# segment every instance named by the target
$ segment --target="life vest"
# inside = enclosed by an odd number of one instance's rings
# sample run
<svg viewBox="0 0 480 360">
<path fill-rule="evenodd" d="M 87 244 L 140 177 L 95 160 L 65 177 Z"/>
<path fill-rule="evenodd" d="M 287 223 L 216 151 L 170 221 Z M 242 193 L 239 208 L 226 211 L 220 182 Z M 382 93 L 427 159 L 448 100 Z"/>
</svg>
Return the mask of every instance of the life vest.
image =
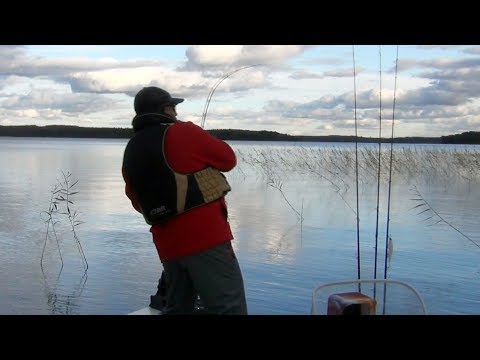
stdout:
<svg viewBox="0 0 480 360">
<path fill-rule="evenodd" d="M 210 203 L 223 197 L 231 190 L 230 186 L 223 173 L 213 168 L 209 167 L 190 174 L 181 174 L 174 171 L 169 165 L 164 154 L 164 140 L 171 123 L 160 123 L 148 126 L 135 133 L 126 146 L 123 159 L 123 166 L 134 191 L 146 222 L 150 225 L 161 223 L 172 217 L 197 207 Z"/>
</svg>

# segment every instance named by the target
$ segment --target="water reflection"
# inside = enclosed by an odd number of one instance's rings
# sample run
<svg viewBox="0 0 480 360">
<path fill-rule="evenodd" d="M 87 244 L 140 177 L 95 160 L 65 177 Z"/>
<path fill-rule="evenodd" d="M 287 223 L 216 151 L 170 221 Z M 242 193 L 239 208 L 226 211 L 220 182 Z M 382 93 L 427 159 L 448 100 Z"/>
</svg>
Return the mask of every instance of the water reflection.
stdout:
<svg viewBox="0 0 480 360">
<path fill-rule="evenodd" d="M 44 277 L 44 289 L 48 308 L 51 315 L 70 315 L 79 314 L 79 309 L 80 307 L 78 303 L 80 300 L 86 283 L 88 278 L 87 271 L 84 272 L 77 283 L 73 285 L 66 285 L 62 283 L 62 277 L 61 279 L 62 270 L 59 271 L 55 279 L 50 282 L 46 279 L 48 275 L 42 269 L 42 273 Z"/>
<path fill-rule="evenodd" d="M 146 224 L 141 215 L 133 211 L 125 194 L 120 169 L 125 140 L 81 139 L 0 138 L 0 272 L 0 314 L 125 314 L 146 306 L 155 290 L 162 269 Z M 231 142 L 238 157 L 238 166 L 226 176 L 233 187 L 227 198 L 232 229 L 235 237 L 233 244 L 244 273 L 249 309 L 252 314 L 309 314 L 312 290 L 321 283 L 357 277 L 355 164 L 351 144 L 313 144 Z M 417 214 L 412 189 L 414 185 L 440 215 L 475 242 L 480 243 L 479 223 L 480 183 L 478 168 L 480 147 L 444 148 L 439 146 L 395 145 L 390 230 L 394 245 L 387 276 L 408 282 L 419 290 L 427 303 L 429 312 L 435 314 L 480 314 L 480 249 L 447 224 L 430 224 Z M 78 180 L 78 196 L 75 202 L 82 224 L 77 230 L 89 265 L 87 282 L 77 249 L 68 228 L 62 229 L 59 239 L 65 265 L 62 270 L 55 241 L 49 241 L 43 273 L 39 263 L 45 241 L 45 225 L 40 213 L 48 208 L 50 190 L 62 170 L 71 172 Z M 361 263 L 362 276 L 372 277 L 374 258 L 378 153 L 376 144 L 362 144 L 359 192 Z M 382 156 L 378 237 L 379 242 L 378 267 L 383 270 L 388 181 L 388 152 Z"/>
</svg>

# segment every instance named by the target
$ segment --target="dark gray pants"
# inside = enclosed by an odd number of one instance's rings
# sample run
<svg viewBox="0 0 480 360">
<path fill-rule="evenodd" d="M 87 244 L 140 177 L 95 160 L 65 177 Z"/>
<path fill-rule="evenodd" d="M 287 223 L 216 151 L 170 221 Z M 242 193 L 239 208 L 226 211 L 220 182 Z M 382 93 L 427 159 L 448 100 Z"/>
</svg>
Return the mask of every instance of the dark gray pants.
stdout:
<svg viewBox="0 0 480 360">
<path fill-rule="evenodd" d="M 242 274 L 230 241 L 225 243 L 195 254 L 170 261 L 163 262 L 167 287 L 166 306 L 162 314 L 193 314 L 196 299 L 198 293 L 206 313 L 210 314 L 241 315 L 247 315 L 247 307 Z"/>
</svg>

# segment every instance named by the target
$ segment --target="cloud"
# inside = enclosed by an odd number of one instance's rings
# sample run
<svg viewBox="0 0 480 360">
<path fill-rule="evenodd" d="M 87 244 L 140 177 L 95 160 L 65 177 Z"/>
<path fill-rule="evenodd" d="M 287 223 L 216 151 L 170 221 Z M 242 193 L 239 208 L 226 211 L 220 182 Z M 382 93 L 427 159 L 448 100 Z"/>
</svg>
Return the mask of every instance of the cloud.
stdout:
<svg viewBox="0 0 480 360">
<path fill-rule="evenodd" d="M 470 47 L 466 49 L 465 48 L 464 53 L 469 54 L 479 55 L 480 53 L 480 47 Z"/>
<path fill-rule="evenodd" d="M 0 105 L 7 110 L 17 110 L 24 114 L 33 113 L 32 110 L 36 110 L 36 114 L 45 109 L 53 110 L 57 110 L 63 113 L 78 113 L 87 114 L 107 110 L 112 108 L 116 102 L 106 97 L 92 94 L 59 94 L 58 92 L 45 90 L 32 90 L 29 94 L 22 96 L 12 96 L 0 102 Z"/>
<path fill-rule="evenodd" d="M 115 47 L 103 46 L 99 49 L 54 47 L 35 52 L 28 46 L 0 46 L 0 120 L 2 124 L 28 123 L 29 119 L 34 122 L 80 122 L 86 124 L 130 125 L 132 97 L 144 86 L 158 86 L 166 89 L 175 96 L 187 98 L 181 109 L 184 118 L 199 123 L 204 102 L 215 86 L 215 95 L 208 112 L 207 125 L 222 128 L 233 126 L 247 128 L 313 134 L 318 130 L 322 133 L 349 132 L 353 126 L 354 109 L 357 113 L 358 125 L 364 130 L 371 129 L 373 135 L 378 126 L 380 91 L 384 118 L 392 117 L 394 95 L 396 101 L 395 118 L 401 126 L 399 131 L 426 131 L 435 121 L 436 131 L 454 128 L 456 123 L 461 128 L 477 129 L 480 110 L 480 47 L 468 46 L 407 46 L 407 56 L 399 58 L 398 86 L 394 65 L 384 72 L 380 89 L 378 74 L 378 52 L 372 47 L 358 48 L 356 74 L 356 95 L 353 88 L 353 70 L 350 65 L 351 55 L 348 48 L 294 45 L 196 45 L 185 47 L 184 57 L 170 54 L 171 47 L 153 46 L 144 48 L 146 58 L 140 58 L 143 47 Z M 383 57 L 385 64 L 393 53 L 386 46 Z"/>
<path fill-rule="evenodd" d="M 186 51 L 187 62 L 185 66 L 188 69 L 196 69 L 200 70 L 211 69 L 230 69 L 243 66 L 260 64 L 269 66 L 282 64 L 291 59 L 299 55 L 309 48 L 309 46 L 291 45 L 234 45 L 230 46 L 206 45 L 196 45 L 189 47 Z"/>
<path fill-rule="evenodd" d="M 324 74 L 325 77 L 352 77 L 354 76 L 353 71 L 353 69 L 342 69 L 338 70 L 326 71 Z M 361 67 L 356 67 L 355 72 L 356 76 L 365 70 Z"/>
<path fill-rule="evenodd" d="M 74 73 L 108 69 L 129 69 L 147 66 L 160 66 L 162 62 L 155 60 L 134 60 L 120 61 L 110 58 L 106 58 L 94 59 L 78 57 L 60 58 L 50 58 L 36 57 L 29 55 L 26 51 L 25 47 L 0 46 L 0 75 L 3 74 L 30 77 L 47 76 L 51 78 L 64 77 Z"/>
<path fill-rule="evenodd" d="M 296 80 L 311 79 L 320 79 L 324 78 L 324 75 L 312 72 L 301 70 L 300 71 L 296 71 L 289 76 L 291 78 Z"/>
</svg>

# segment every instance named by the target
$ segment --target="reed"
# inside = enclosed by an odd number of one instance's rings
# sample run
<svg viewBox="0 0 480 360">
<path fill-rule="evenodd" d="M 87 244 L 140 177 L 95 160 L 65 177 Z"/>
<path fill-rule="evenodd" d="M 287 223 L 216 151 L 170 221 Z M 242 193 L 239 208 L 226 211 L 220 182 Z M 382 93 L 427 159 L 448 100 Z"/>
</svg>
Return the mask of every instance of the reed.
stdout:
<svg viewBox="0 0 480 360">
<path fill-rule="evenodd" d="M 88 263 L 76 229 L 83 221 L 78 220 L 78 213 L 74 208 L 74 195 L 78 194 L 78 191 L 74 191 L 73 189 L 78 182 L 78 180 L 73 181 L 71 178 L 72 174 L 68 172 L 65 173 L 62 169 L 62 176 L 61 180 L 57 179 L 57 183 L 52 188 L 50 196 L 50 202 L 47 210 L 41 213 L 46 215 L 46 229 L 45 240 L 40 261 L 41 267 L 43 271 L 43 265 L 44 255 L 47 243 L 53 233 L 61 261 L 61 270 L 64 264 L 60 248 L 60 242 L 56 228 L 62 219 L 66 219 L 71 230 L 74 241 L 80 254 L 85 271 L 88 271 Z"/>
<path fill-rule="evenodd" d="M 429 221 L 431 220 L 436 221 L 430 225 L 444 224 L 451 228 L 467 239 L 471 242 L 477 247 L 480 248 L 480 245 L 464 233 L 451 223 L 444 218 L 440 213 L 435 210 L 432 206 L 424 197 L 417 188 L 416 186 L 413 186 L 411 190 L 413 191 L 416 197 L 409 200 L 415 201 L 417 204 L 411 209 L 416 209 L 419 211 L 417 215 L 425 214 L 427 217 L 422 220 L 425 221 Z"/>
<path fill-rule="evenodd" d="M 283 191 L 290 177 L 305 177 L 309 180 L 326 182 L 355 215 L 356 212 L 349 202 L 353 202 L 354 196 L 350 190 L 355 182 L 355 148 L 343 146 L 291 146 L 253 147 L 236 150 L 238 161 L 242 166 L 242 175 L 257 176 L 266 181 L 269 186 L 278 190 L 286 202 L 303 222 L 303 202 L 301 212 L 294 207 Z M 401 183 L 416 187 L 420 184 L 443 184 L 447 190 L 455 182 L 467 183 L 476 186 L 480 183 L 480 152 L 474 147 L 455 147 L 450 148 L 395 144 L 392 165 L 392 177 L 396 178 L 395 183 Z M 382 164 L 380 171 L 380 179 L 384 186 L 388 184 L 390 151 L 386 149 L 380 152 L 372 145 L 361 145 L 358 158 L 359 180 L 365 187 L 376 185 L 378 180 L 378 163 Z M 480 246 L 458 228 L 449 222 L 427 202 L 417 189 L 415 192 L 418 208 L 422 207 L 438 224 L 442 223 L 450 227 L 479 247 Z M 390 260 L 393 248 L 386 254 Z M 391 248 L 393 243 L 389 238 L 388 244 Z"/>
<path fill-rule="evenodd" d="M 256 174 L 270 179 L 274 177 L 284 180 L 290 175 L 311 177 L 324 180 L 330 184 L 336 192 L 343 195 L 347 193 L 354 179 L 355 171 L 355 150 L 347 147 L 312 147 L 297 146 L 293 147 L 270 147 L 254 148 L 249 151 L 236 150 L 237 156 L 241 165 L 253 168 Z M 480 182 L 480 152 L 473 149 L 457 149 L 423 148 L 414 146 L 402 147 L 396 147 L 393 152 L 394 158 L 392 165 L 392 174 L 408 182 L 453 181 L 460 179 L 470 182 Z M 390 156 L 388 149 L 383 150 L 379 155 L 378 150 L 373 147 L 364 147 L 360 149 L 358 160 L 359 164 L 360 181 L 365 185 L 374 185 L 378 177 L 378 163 L 388 164 Z M 389 167 L 385 165 L 380 168 L 382 181 L 387 182 L 388 178 Z"/>
<path fill-rule="evenodd" d="M 283 183 L 280 179 L 273 178 L 269 178 L 267 182 L 268 185 L 278 190 L 282 196 L 282 197 L 288 205 L 295 213 L 297 217 L 297 219 L 303 222 L 304 218 L 303 217 L 303 200 L 302 203 L 302 207 L 301 212 L 297 211 L 290 202 L 285 195 L 282 189 Z"/>
<path fill-rule="evenodd" d="M 50 228 L 53 233 L 59 254 L 61 262 L 61 270 L 64 264 L 63 259 L 60 248 L 59 241 L 55 227 L 58 221 L 54 220 L 54 216 L 58 213 L 58 202 L 56 199 L 56 195 L 59 191 L 59 184 L 55 184 L 51 192 L 50 201 L 49 206 L 47 211 L 44 211 L 41 213 L 46 214 L 47 218 L 44 222 L 48 225 L 46 227 L 45 240 L 40 261 L 40 265 L 43 271 L 43 260 L 47 242 L 50 237 Z"/>
</svg>

